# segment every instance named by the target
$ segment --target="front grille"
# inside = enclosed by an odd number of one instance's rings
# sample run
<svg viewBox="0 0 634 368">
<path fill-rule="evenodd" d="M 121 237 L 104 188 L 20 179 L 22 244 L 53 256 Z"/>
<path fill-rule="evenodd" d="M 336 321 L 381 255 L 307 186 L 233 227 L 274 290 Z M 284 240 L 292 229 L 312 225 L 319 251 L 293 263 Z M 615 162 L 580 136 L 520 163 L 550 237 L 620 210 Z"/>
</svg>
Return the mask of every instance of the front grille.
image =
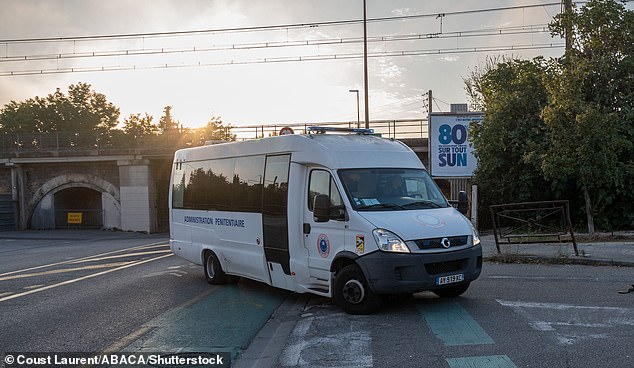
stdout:
<svg viewBox="0 0 634 368">
<path fill-rule="evenodd" d="M 431 249 L 442 249 L 446 248 L 442 244 L 442 240 L 445 238 L 430 238 L 428 239 L 420 239 L 414 241 L 418 248 L 422 250 Z M 450 247 L 457 247 L 466 245 L 468 241 L 468 235 L 460 236 L 447 237 L 450 243 Z"/>
<path fill-rule="evenodd" d="M 461 259 L 457 260 L 443 262 L 431 263 L 425 264 L 425 268 L 428 274 L 433 275 L 445 273 L 454 272 L 463 269 L 468 259 Z"/>
</svg>

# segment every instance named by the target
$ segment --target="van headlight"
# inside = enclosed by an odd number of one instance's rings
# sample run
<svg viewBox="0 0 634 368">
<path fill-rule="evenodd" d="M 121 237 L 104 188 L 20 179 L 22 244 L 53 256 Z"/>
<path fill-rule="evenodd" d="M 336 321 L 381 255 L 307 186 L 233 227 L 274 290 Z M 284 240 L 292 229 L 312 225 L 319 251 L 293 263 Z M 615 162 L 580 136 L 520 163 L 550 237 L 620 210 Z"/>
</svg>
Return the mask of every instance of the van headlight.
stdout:
<svg viewBox="0 0 634 368">
<path fill-rule="evenodd" d="M 377 243 L 380 250 L 390 252 L 406 253 L 410 253 L 410 250 L 400 237 L 393 233 L 387 230 L 383 229 L 373 229 L 373 235 Z"/>
<path fill-rule="evenodd" d="M 476 228 L 470 222 L 472 230 L 472 245 L 475 246 L 479 245 L 480 244 L 480 240 L 478 232 Z"/>
</svg>

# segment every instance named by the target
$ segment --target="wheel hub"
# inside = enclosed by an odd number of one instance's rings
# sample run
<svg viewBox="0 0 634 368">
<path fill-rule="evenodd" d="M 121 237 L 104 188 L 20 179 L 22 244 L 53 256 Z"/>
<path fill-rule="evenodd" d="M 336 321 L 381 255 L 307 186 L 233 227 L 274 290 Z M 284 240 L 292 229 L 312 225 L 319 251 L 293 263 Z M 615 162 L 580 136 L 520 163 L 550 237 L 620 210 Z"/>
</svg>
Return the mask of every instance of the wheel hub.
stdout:
<svg viewBox="0 0 634 368">
<path fill-rule="evenodd" d="M 358 304 L 362 302 L 365 296 L 365 290 L 363 285 L 357 280 L 353 279 L 347 281 L 344 286 L 342 290 L 345 301 L 351 304 Z"/>
<path fill-rule="evenodd" d="M 206 265 L 207 273 L 210 278 L 212 278 L 215 276 L 215 272 L 213 264 L 213 257 L 209 256 L 207 259 Z"/>
</svg>

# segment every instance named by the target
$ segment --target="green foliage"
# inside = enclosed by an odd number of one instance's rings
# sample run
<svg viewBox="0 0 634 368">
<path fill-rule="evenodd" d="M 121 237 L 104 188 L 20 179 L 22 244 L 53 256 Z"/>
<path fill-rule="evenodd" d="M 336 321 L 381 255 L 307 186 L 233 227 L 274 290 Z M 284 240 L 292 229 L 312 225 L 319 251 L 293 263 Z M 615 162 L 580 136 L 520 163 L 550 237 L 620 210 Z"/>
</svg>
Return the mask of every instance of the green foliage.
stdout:
<svg viewBox="0 0 634 368">
<path fill-rule="evenodd" d="M 602 229 L 631 228 L 634 223 L 634 192 L 630 189 L 634 183 L 634 12 L 626 10 L 619 2 L 611 0 L 592 0 L 579 10 L 557 16 L 550 27 L 553 35 L 564 37 L 567 30 L 571 30 L 572 46 L 562 58 L 549 60 L 537 59 L 530 61 L 514 60 L 488 64 L 486 70 L 474 73 L 465 83 L 473 105 L 483 107 L 485 112 L 484 124 L 473 128 L 472 137 L 480 163 L 475 178 L 490 202 L 500 203 L 519 200 L 570 199 L 573 210 L 586 211 L 589 228 L 597 215 L 597 223 Z"/>
<path fill-rule="evenodd" d="M 533 61 L 511 60 L 494 65 L 490 64 L 485 71 L 474 72 L 466 82 L 472 89 L 472 103 L 480 104 L 486 108 L 483 125 L 472 125 L 470 134 L 479 163 L 473 180 L 478 184 L 484 198 L 494 198 L 496 203 L 503 203 L 545 199 L 552 195 L 548 184 L 541 173 L 539 157 L 547 142 L 544 133 L 544 125 L 539 115 L 549 99 L 543 81 L 544 62 L 540 58 Z"/>
<path fill-rule="evenodd" d="M 147 113 L 143 116 L 138 113 L 136 114 L 131 114 L 128 118 L 124 120 L 124 124 L 123 129 L 124 133 L 131 137 L 138 138 L 149 135 L 155 135 L 159 132 L 159 127 L 152 123 L 153 117 Z"/>
<path fill-rule="evenodd" d="M 171 113 L 173 108 L 170 106 L 165 106 L 163 112 L 164 110 L 164 115 L 159 119 L 158 127 L 162 133 L 175 132 L 178 128 L 178 122 L 174 120 Z"/>
<path fill-rule="evenodd" d="M 211 117 L 205 126 L 197 130 L 200 142 L 202 144 L 207 141 L 236 141 L 236 135 L 230 133 L 231 125 L 225 126 L 222 121 L 220 117 Z"/>
<path fill-rule="evenodd" d="M 68 95 L 59 90 L 43 98 L 37 97 L 21 102 L 12 101 L 0 110 L 0 129 L 8 133 L 24 132 L 29 133 L 36 133 L 70 131 L 83 132 L 93 131 L 106 132 L 113 128 L 117 125 L 120 112 L 118 108 L 108 101 L 104 95 L 93 91 L 90 84 L 84 83 L 73 84 L 68 87 Z"/>
<path fill-rule="evenodd" d="M 632 108 L 634 101 L 634 12 L 625 10 L 624 6 L 614 1 L 602 0 L 592 0 L 578 11 L 558 16 L 551 25 L 552 34 L 563 36 L 566 29 L 572 29 L 573 46 L 562 59 L 552 61 L 548 73 L 548 90 L 552 100 L 542 113 L 549 137 L 549 148 L 543 156 L 543 169 L 545 177 L 555 183 L 565 181 L 578 183 L 578 190 L 588 193 L 584 202 L 588 212 L 589 228 L 595 215 L 613 217 L 603 221 L 603 227 L 630 226 L 634 223 L 623 223 L 611 209 L 621 200 L 626 199 L 631 203 L 634 198 L 626 183 L 630 180 L 634 151 L 633 141 L 634 135 Z"/>
</svg>

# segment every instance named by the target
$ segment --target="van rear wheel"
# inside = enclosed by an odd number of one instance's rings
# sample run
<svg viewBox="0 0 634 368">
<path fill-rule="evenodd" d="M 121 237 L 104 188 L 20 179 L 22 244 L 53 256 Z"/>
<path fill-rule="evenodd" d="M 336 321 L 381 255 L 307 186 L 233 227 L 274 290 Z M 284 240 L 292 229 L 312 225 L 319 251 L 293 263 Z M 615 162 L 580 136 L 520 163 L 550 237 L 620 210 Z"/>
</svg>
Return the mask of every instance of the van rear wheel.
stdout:
<svg viewBox="0 0 634 368">
<path fill-rule="evenodd" d="M 223 284 L 227 282 L 227 276 L 222 269 L 219 261 L 213 252 L 207 251 L 204 257 L 204 270 L 206 279 L 208 283 L 216 285 Z"/>
<path fill-rule="evenodd" d="M 343 268 L 336 274 L 334 282 L 334 298 L 336 303 L 346 312 L 350 314 L 369 314 L 377 310 L 381 304 L 381 298 L 372 292 L 369 287 L 361 269 L 356 265 L 352 264 Z"/>
<path fill-rule="evenodd" d="M 462 284 L 443 288 L 434 290 L 432 291 L 438 296 L 444 298 L 452 298 L 457 297 L 463 294 L 467 290 L 471 283 L 467 282 Z"/>
</svg>

